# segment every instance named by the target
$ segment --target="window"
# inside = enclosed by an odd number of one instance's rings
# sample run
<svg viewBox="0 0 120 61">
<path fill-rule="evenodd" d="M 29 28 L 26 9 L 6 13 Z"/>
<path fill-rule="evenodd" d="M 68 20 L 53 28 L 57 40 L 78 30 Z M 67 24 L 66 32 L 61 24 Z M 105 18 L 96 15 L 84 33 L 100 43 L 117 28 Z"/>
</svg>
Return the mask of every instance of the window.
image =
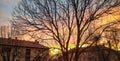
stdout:
<svg viewBox="0 0 120 61">
<path fill-rule="evenodd" d="M 31 50 L 30 49 L 26 49 L 26 54 L 25 61 L 30 61 L 30 54 Z"/>
</svg>

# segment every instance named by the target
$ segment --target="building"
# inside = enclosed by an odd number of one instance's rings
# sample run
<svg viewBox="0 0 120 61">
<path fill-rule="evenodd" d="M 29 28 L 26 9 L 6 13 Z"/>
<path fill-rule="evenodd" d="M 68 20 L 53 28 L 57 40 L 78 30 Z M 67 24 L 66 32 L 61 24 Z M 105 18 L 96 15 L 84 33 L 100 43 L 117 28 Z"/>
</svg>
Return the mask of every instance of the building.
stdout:
<svg viewBox="0 0 120 61">
<path fill-rule="evenodd" d="M 80 52 L 78 61 L 120 61 L 120 52 L 118 51 L 113 50 L 109 48 L 107 48 L 103 46 L 90 46 L 92 47 L 88 47 L 80 48 L 79 51 Z M 75 61 L 75 56 L 74 58 L 75 54 L 75 49 L 71 49 L 69 52 L 69 58 L 71 61 Z M 55 61 L 64 61 L 62 56 L 60 53 L 59 55 L 53 56 L 54 57 L 50 60 Z"/>
<path fill-rule="evenodd" d="M 36 41 L 35 42 L 20 40 L 15 39 L 7 38 L 9 39 L 4 38 L 0 38 L 0 61 L 47 61 L 47 57 L 49 56 L 49 48 L 44 46 L 40 44 Z"/>
</svg>

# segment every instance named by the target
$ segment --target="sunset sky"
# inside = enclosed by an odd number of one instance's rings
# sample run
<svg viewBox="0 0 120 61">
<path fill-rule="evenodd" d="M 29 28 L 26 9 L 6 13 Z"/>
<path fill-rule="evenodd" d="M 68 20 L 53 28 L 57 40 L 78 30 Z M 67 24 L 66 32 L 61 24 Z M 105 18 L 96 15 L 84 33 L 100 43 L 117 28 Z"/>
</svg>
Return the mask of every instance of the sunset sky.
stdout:
<svg viewBox="0 0 120 61">
<path fill-rule="evenodd" d="M 14 7 L 19 3 L 17 2 L 21 0 L 0 0 L 0 25 L 8 25 L 10 23 L 7 21 L 11 20 L 11 14 L 14 9 Z"/>
<path fill-rule="evenodd" d="M 22 0 L 0 0 L 0 26 L 3 25 L 10 25 L 9 20 L 12 20 L 12 18 L 11 14 L 16 6 L 17 6 L 18 2 Z M 95 21 L 95 27 L 97 28 L 101 27 L 101 26 L 109 23 L 114 22 L 120 19 L 120 10 L 119 10 L 120 8 L 118 7 L 111 9 L 116 12 L 115 13 L 107 14 L 103 16 L 96 20 Z M 47 43 L 45 40 L 45 42 L 41 41 L 41 44 L 51 47 L 51 46 L 56 48 L 60 48 L 59 46 L 55 46 L 57 45 L 55 41 L 54 43 L 54 40 L 49 39 L 51 40 L 48 39 L 51 38 L 47 35 L 48 36 L 44 35 L 47 33 L 39 33 L 35 32 L 38 34 L 34 34 L 36 35 L 34 36 L 39 39 L 38 36 L 44 39 L 47 39 Z M 70 41 L 74 41 L 76 44 L 76 39 L 78 42 L 78 40 L 83 41 L 81 40 L 85 41 L 87 40 L 83 39 L 82 38 L 84 35 L 85 38 L 88 33 L 85 31 L 87 34 L 84 34 L 84 32 L 82 37 L 81 36 L 82 32 L 81 31 L 80 37 L 78 36 L 80 39 L 77 40 L 77 26 L 76 28 L 74 28 L 74 32 L 76 33 L 72 34 L 72 33 L 70 34 L 72 35 Z M 59 34 L 64 36 L 61 36 L 64 38 L 65 37 L 65 41 L 64 39 L 65 43 L 67 39 L 66 34 L 69 34 L 67 30 L 66 32 L 64 31 L 67 29 L 63 28 L 66 29 L 64 30 L 61 30 L 63 26 L 62 26 L 57 29 L 61 29 L 57 31 L 59 32 L 54 31 L 53 28 L 54 30 L 55 28 L 54 27 L 52 28 L 52 25 L 51 28 L 53 31 L 53 32 L 58 33 L 59 33 L 58 35 L 59 37 Z M 27 34 L 20 36 L 22 35 L 17 35 L 18 38 L 25 40 L 33 41 L 36 39 L 31 38 L 31 34 L 33 33 L 27 33 L 29 34 L 25 33 Z M 76 47 L 75 44 L 71 44 L 74 42 L 71 42 L 68 46 L 70 49 Z M 83 47 L 87 47 L 89 45 L 84 44 L 82 44 L 84 45 L 80 44 L 81 42 L 77 45 L 79 45 Z M 52 53 L 57 52 L 59 52 L 59 50 L 52 49 L 52 51 L 51 49 Z M 105 42 L 107 39 L 106 40 L 104 39 L 105 41 L 100 42 L 101 44 L 106 43 L 107 45 L 108 41 L 107 43 Z M 96 12 L 98 13 L 106 8 L 105 6 L 104 9 L 103 7 L 100 11 Z M 84 20 L 87 18 L 83 18 L 83 24 L 85 23 Z M 53 20 L 55 19 L 56 21 L 56 15 L 55 18 L 53 16 Z M 49 24 L 47 24 L 47 25 L 49 29 Z M 27 28 L 30 29 L 35 29 L 33 28 Z M 55 14 L 56 12 L 58 10 L 55 10 Z M 45 26 L 46 24 L 48 22 L 45 22 Z M 82 27 L 84 27 L 84 26 L 80 24 Z M 69 18 L 70 17 L 72 17 L 70 14 Z M 85 28 L 83 28 L 83 31 L 86 27 L 86 25 Z M 87 13 L 89 12 L 85 13 L 85 14 L 89 14 Z M 79 21 L 75 22 L 75 25 L 77 22 Z M 60 25 L 62 24 L 58 24 L 56 25 Z M 53 33 L 48 34 L 50 35 Z M 51 23 L 50 20 L 49 23 Z M 36 11 L 35 14 L 37 11 L 36 9 Z M 91 16 L 90 19 L 91 21 Z M 68 23 L 69 25 L 69 20 Z M 54 33 L 53 36 L 54 38 Z M 73 25 L 74 26 L 74 22 Z M 64 34 L 62 34 L 63 32 Z M 65 34 L 65 36 L 63 35 Z M 35 36 L 37 35 L 37 37 Z M 73 35 L 73 39 L 72 37 Z M 71 11 L 70 13 L 71 14 Z M 84 15 L 84 12 L 83 13 Z M 76 21 L 76 18 L 75 19 Z M 41 25 L 41 22 L 40 23 Z M 46 31 L 46 28 L 45 29 Z M 120 43 L 119 44 L 120 46 Z M 65 46 L 66 48 L 66 45 Z"/>
</svg>

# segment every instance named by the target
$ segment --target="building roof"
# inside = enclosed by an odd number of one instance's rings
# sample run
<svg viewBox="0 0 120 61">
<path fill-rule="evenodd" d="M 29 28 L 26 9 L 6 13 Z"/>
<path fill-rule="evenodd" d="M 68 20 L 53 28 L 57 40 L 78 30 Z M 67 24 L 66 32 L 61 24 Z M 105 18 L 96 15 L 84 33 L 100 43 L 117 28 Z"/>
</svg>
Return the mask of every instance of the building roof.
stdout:
<svg viewBox="0 0 120 61">
<path fill-rule="evenodd" d="M 102 45 L 97 45 L 99 46 L 94 46 L 84 47 L 78 48 L 78 52 L 81 53 L 87 53 L 85 52 L 93 53 L 98 52 L 107 51 L 108 53 L 108 51 L 115 54 L 120 54 L 120 52 L 112 49 L 110 48 L 108 48 Z M 70 49 L 68 52 L 68 54 L 72 54 L 76 52 L 76 48 L 72 48 L 74 49 Z M 57 54 L 54 56 L 62 56 L 62 54 Z M 66 53 L 65 51 L 64 53 Z"/>
<path fill-rule="evenodd" d="M 79 52 L 92 52 L 105 51 L 110 51 L 115 52 L 117 51 L 110 48 L 108 48 L 102 45 L 97 45 L 99 46 L 93 46 L 83 47 L 79 48 Z M 75 53 L 76 49 L 77 48 L 72 48 L 74 49 L 69 50 L 69 53 Z"/>
<path fill-rule="evenodd" d="M 49 48 L 38 43 L 30 41 L 20 40 L 8 38 L 0 38 L 0 45 L 5 45 L 12 46 L 23 47 L 36 48 L 47 48 L 47 49 Z"/>
</svg>

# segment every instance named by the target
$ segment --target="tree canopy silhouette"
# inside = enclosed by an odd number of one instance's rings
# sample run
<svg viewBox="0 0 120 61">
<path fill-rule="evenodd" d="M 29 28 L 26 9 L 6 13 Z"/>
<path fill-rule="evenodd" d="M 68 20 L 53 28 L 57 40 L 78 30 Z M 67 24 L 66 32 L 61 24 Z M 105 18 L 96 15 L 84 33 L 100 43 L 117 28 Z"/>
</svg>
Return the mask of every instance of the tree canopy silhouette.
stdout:
<svg viewBox="0 0 120 61">
<path fill-rule="evenodd" d="M 50 42 L 54 41 L 60 46 L 60 50 L 61 50 L 63 55 L 64 61 L 70 61 L 68 53 L 69 47 L 68 47 L 70 43 L 74 43 L 75 45 L 76 50 L 74 58 L 75 58 L 75 61 L 78 61 L 79 57 L 78 57 L 80 53 L 78 49 L 82 47 L 86 42 L 88 42 L 90 37 L 94 34 L 101 29 L 101 33 L 103 32 L 105 28 L 113 24 L 115 24 L 115 22 L 111 22 L 97 27 L 93 29 L 92 26 L 92 25 L 94 21 L 96 22 L 100 18 L 116 12 L 112 9 L 117 8 L 120 6 L 120 0 L 22 0 L 15 9 L 13 13 L 13 17 L 12 24 L 17 28 L 23 31 L 32 32 L 38 32 L 36 33 L 43 36 L 38 37 L 40 38 L 38 39 L 45 40 L 50 40 Z M 97 26 L 95 25 L 93 25 L 93 26 Z M 88 30 L 91 29 L 90 31 Z M 65 52 L 67 53 L 64 53 Z"/>
</svg>

